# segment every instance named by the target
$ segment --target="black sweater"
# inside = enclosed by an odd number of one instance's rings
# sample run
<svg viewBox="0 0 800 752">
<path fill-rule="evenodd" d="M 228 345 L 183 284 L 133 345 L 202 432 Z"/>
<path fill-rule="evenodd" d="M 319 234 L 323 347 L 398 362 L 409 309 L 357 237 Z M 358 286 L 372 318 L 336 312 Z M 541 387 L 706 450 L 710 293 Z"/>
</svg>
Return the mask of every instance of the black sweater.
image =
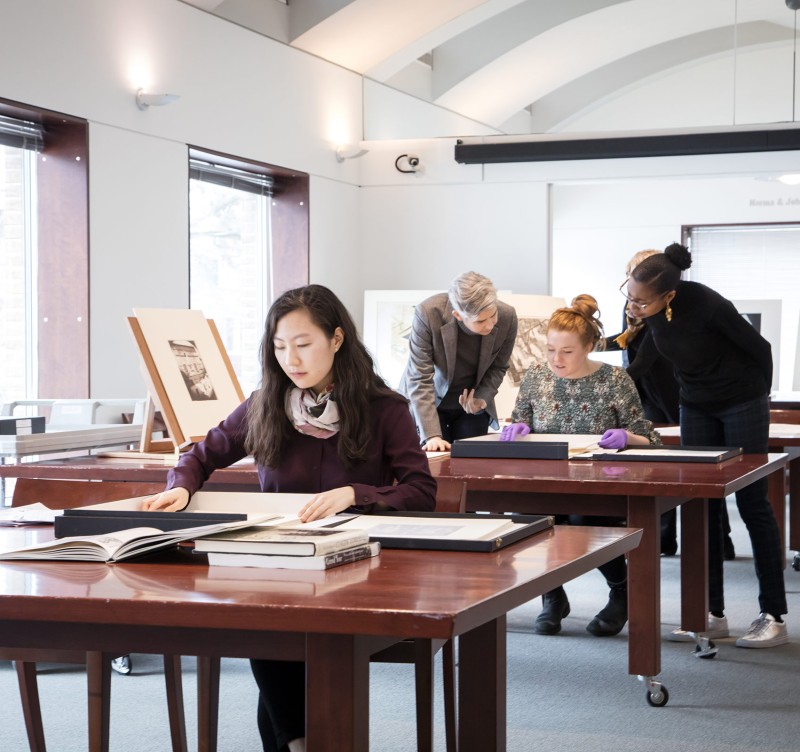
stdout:
<svg viewBox="0 0 800 752">
<path fill-rule="evenodd" d="M 732 303 L 713 290 L 699 283 L 680 281 L 676 289 L 676 295 L 671 304 L 673 316 L 669 323 L 663 311 L 645 319 L 651 336 L 644 341 L 638 357 L 629 370 L 630 375 L 636 380 L 636 367 L 641 359 L 643 366 L 652 354 L 645 351 L 653 347 L 673 364 L 680 387 L 680 403 L 714 410 L 718 410 L 752 400 L 770 393 L 773 367 L 770 344 L 738 312 Z"/>
<path fill-rule="evenodd" d="M 661 355 L 654 346 L 646 344 L 652 339 L 651 331 L 645 326 L 627 345 L 627 349 L 623 350 L 614 340 L 618 335 L 607 337 L 605 350 L 610 351 L 622 350 L 624 366 L 632 376 L 641 400 L 646 418 L 655 423 L 677 424 L 679 420 L 679 386 L 676 380 L 672 364 Z M 623 327 L 627 329 L 627 319 L 623 308 Z M 637 378 L 631 374 L 638 374 Z"/>
</svg>

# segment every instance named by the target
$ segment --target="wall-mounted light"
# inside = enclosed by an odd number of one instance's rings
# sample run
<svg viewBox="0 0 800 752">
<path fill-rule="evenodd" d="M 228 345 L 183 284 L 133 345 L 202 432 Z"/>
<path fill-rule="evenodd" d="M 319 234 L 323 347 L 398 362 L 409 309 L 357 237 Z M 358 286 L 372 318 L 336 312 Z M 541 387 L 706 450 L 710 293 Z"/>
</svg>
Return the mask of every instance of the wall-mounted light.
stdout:
<svg viewBox="0 0 800 752">
<path fill-rule="evenodd" d="M 367 154 L 369 150 L 357 144 L 340 144 L 335 148 L 336 161 L 342 162 L 348 159 L 353 159 L 358 158 Z"/>
<path fill-rule="evenodd" d="M 139 109 L 145 110 L 152 106 L 163 106 L 171 103 L 179 99 L 181 95 L 166 93 L 155 94 L 146 92 L 141 88 L 136 91 L 136 103 Z"/>
<path fill-rule="evenodd" d="M 395 161 L 395 166 L 398 171 L 404 173 L 416 173 L 422 169 L 420 158 L 416 155 L 412 154 L 401 154 Z"/>
</svg>

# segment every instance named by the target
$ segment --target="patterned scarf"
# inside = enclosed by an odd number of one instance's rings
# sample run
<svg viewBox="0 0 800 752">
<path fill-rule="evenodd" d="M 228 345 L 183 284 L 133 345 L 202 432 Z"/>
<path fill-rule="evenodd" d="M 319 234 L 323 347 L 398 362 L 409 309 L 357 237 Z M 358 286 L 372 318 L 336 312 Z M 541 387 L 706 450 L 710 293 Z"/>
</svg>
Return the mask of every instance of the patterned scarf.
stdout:
<svg viewBox="0 0 800 752">
<path fill-rule="evenodd" d="M 285 405 L 287 414 L 296 429 L 301 433 L 318 438 L 327 439 L 339 432 L 339 415 L 333 392 L 332 384 L 320 396 L 315 396 L 312 390 L 293 387 L 287 392 Z"/>
<path fill-rule="evenodd" d="M 644 325 L 644 321 L 640 319 L 632 317 L 629 313 L 626 313 L 627 329 L 617 337 L 613 341 L 619 345 L 623 350 L 627 349 L 629 344 L 640 332 Z"/>
</svg>

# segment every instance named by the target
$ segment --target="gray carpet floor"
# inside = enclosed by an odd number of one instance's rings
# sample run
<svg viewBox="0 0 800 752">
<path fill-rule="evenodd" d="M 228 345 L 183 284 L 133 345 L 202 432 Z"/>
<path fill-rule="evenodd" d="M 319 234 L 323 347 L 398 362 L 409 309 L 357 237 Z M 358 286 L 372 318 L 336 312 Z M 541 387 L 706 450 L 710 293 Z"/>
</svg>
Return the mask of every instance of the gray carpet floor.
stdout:
<svg viewBox="0 0 800 752">
<path fill-rule="evenodd" d="M 726 602 L 732 638 L 718 641 L 719 653 L 713 661 L 693 658 L 691 644 L 662 641 L 662 680 L 671 694 L 668 706 L 654 709 L 645 702 L 645 686 L 627 673 L 627 631 L 614 638 L 595 638 L 584 627 L 605 602 L 607 589 L 596 571 L 566 585 L 573 609 L 560 636 L 548 637 L 533 635 L 532 623 L 539 609 L 538 600 L 510 613 L 508 623 L 508 751 L 641 752 L 650 748 L 679 752 L 796 752 L 800 747 L 800 693 L 794 688 L 800 674 L 800 573 L 788 568 L 785 574 L 789 604 L 789 645 L 767 650 L 745 650 L 734 646 L 735 636 L 742 634 L 757 615 L 756 583 L 749 543 L 734 506 L 730 505 L 737 559 L 726 563 Z M 131 675 L 112 675 L 111 752 L 150 752 L 170 749 L 160 657 L 134 654 Z M 405 665 L 374 664 L 371 670 L 371 748 L 379 752 L 411 752 L 415 750 L 413 667 Z M 45 664 L 40 669 L 40 689 L 48 748 L 52 752 L 84 752 L 86 745 L 85 673 L 77 667 Z M 224 660 L 220 707 L 219 752 L 260 752 L 255 724 L 255 689 L 246 661 Z M 0 695 L 3 699 L 3 721 L 0 725 L 0 752 L 28 752 L 15 677 L 11 664 L 0 661 Z M 662 558 L 662 628 L 664 637 L 679 621 L 679 557 Z M 194 725 L 194 659 L 184 659 L 187 722 L 191 748 L 196 748 Z M 436 750 L 445 750 L 442 722 L 441 692 L 437 691 Z"/>
</svg>

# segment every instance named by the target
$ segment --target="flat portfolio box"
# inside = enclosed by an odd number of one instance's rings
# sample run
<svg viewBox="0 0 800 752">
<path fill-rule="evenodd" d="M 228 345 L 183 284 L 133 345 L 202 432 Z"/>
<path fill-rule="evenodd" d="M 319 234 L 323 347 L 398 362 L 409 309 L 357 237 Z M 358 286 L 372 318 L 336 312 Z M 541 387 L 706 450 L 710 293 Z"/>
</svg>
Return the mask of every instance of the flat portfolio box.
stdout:
<svg viewBox="0 0 800 752">
<path fill-rule="evenodd" d="M 188 527 L 255 518 L 267 513 L 295 514 L 313 494 L 264 493 L 252 492 L 209 492 L 199 491 L 191 499 L 186 509 L 179 512 L 142 511 L 141 506 L 145 496 L 68 509 L 54 519 L 54 534 L 56 538 L 110 533 L 135 527 L 152 527 L 166 532 Z"/>
<path fill-rule="evenodd" d="M 483 436 L 456 440 L 451 445 L 451 456 L 455 458 L 493 458 L 516 459 L 568 459 L 573 455 L 583 453 L 597 448 L 600 436 L 583 434 L 529 434 L 511 441 L 501 441 L 499 432 Z"/>
</svg>

